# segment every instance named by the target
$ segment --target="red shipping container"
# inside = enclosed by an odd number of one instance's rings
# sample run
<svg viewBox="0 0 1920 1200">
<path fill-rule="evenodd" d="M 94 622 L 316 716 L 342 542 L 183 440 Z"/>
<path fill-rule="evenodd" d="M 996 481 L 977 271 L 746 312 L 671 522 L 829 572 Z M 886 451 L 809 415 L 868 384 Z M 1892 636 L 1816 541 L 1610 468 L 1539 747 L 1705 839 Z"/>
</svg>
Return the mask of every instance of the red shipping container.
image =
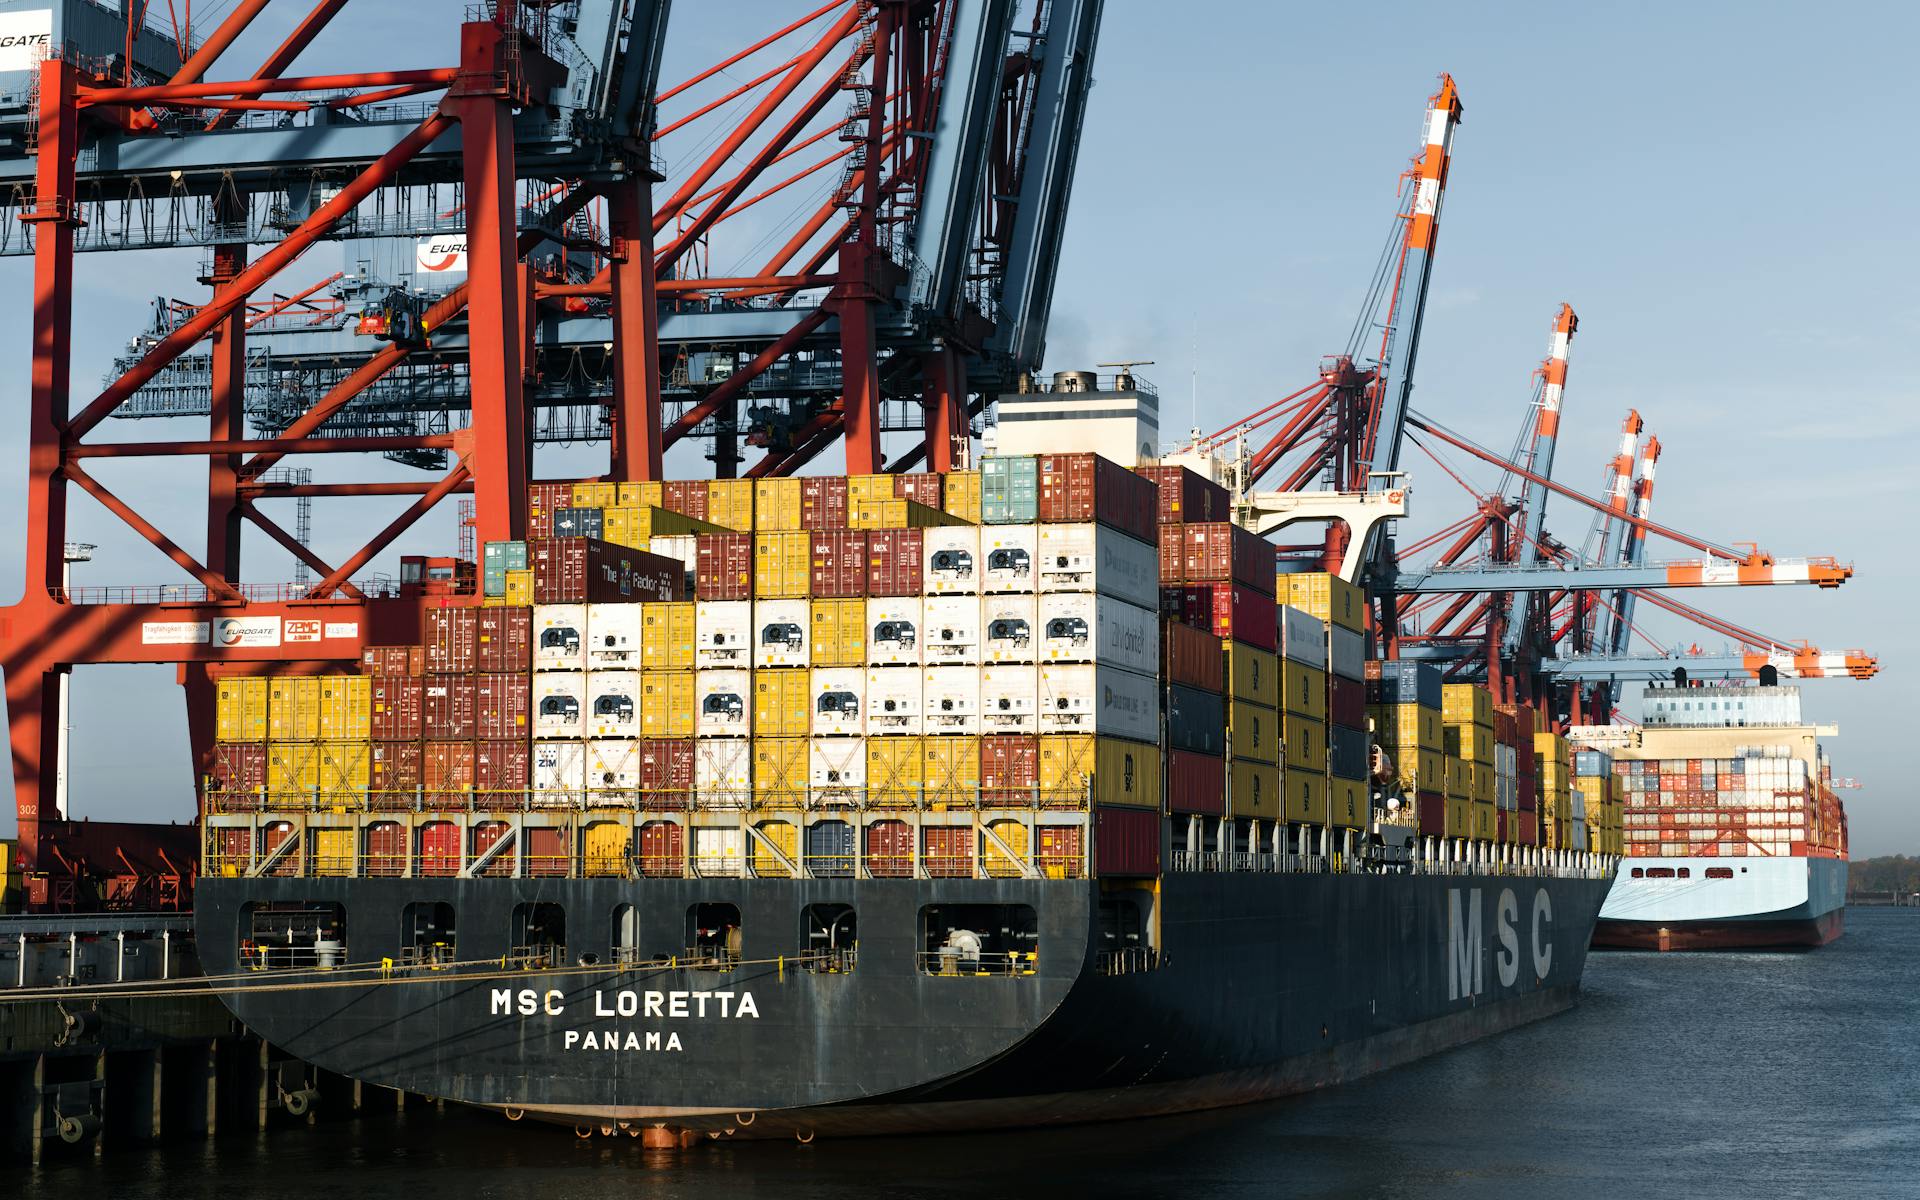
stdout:
<svg viewBox="0 0 1920 1200">
<path fill-rule="evenodd" d="M 866 596 L 868 540 L 866 532 L 857 530 L 815 530 L 810 533 L 811 595 L 816 598 L 853 598 Z"/>
<path fill-rule="evenodd" d="M 473 781 L 476 807 L 519 809 L 530 780 L 531 748 L 523 734 L 519 738 L 477 741 L 473 747 Z"/>
<path fill-rule="evenodd" d="M 278 849 L 294 835 L 291 822 L 277 821 L 268 824 L 263 828 L 260 850 L 263 862 L 271 858 Z M 269 870 L 269 874 L 277 876 L 294 876 L 303 874 L 302 851 L 295 849 L 283 857 Z"/>
<path fill-rule="evenodd" d="M 1367 715 L 1367 687 L 1364 682 L 1352 680 L 1328 673 L 1328 723 L 1351 729 L 1364 730 L 1368 728 Z"/>
<path fill-rule="evenodd" d="M 476 860 L 509 834 L 510 826 L 505 821 L 488 821 L 474 825 L 471 831 L 470 850 Z M 513 850 L 509 847 L 498 854 L 478 872 L 485 876 L 506 876 L 512 874 L 514 855 Z"/>
<path fill-rule="evenodd" d="M 1221 639 L 1209 632 L 1175 620 L 1164 620 L 1162 624 L 1163 675 L 1166 681 L 1217 694 L 1224 692 L 1224 657 Z"/>
<path fill-rule="evenodd" d="M 403 676 L 375 675 L 370 682 L 370 732 L 373 739 L 381 741 L 397 741 L 416 740 L 423 736 L 423 703 L 425 684 L 423 679 Z"/>
<path fill-rule="evenodd" d="M 931 877 L 966 878 L 973 876 L 973 847 L 974 829 L 970 826 L 930 826 L 924 828 L 922 863 Z"/>
<path fill-rule="evenodd" d="M 457 876 L 462 861 L 459 829 L 452 821 L 433 821 L 420 826 L 418 832 L 419 874 L 426 876 Z"/>
<path fill-rule="evenodd" d="M 668 481 L 663 486 L 663 507 L 670 511 L 703 520 L 708 517 L 708 489 L 706 480 Z"/>
<path fill-rule="evenodd" d="M 696 540 L 696 597 L 701 600 L 743 600 L 752 598 L 754 554 L 753 535 L 738 533 L 700 534 Z"/>
<path fill-rule="evenodd" d="M 866 595 L 877 597 L 908 597 L 921 595 L 923 590 L 923 559 L 924 532 L 918 528 L 868 531 Z"/>
<path fill-rule="evenodd" d="M 225 811 L 245 811 L 257 807 L 259 795 L 267 782 L 267 750 L 265 745 L 254 743 L 217 743 L 214 750 L 214 760 L 208 784 L 208 798 L 218 797 L 217 809 Z"/>
<path fill-rule="evenodd" d="M 1517 843 L 1523 845 L 1540 845 L 1538 817 L 1536 812 L 1524 810 L 1518 814 Z"/>
<path fill-rule="evenodd" d="M 1166 781 L 1170 808 L 1172 812 L 1224 816 L 1226 766 L 1224 758 L 1181 750 L 1169 751 L 1166 766 Z"/>
<path fill-rule="evenodd" d="M 1516 787 L 1518 792 L 1517 807 L 1522 810 L 1537 810 L 1539 798 L 1537 776 L 1529 771 L 1516 774 Z"/>
<path fill-rule="evenodd" d="M 408 840 L 406 828 L 397 821 L 382 821 L 371 824 L 366 828 L 363 839 L 364 867 L 366 875 L 377 877 L 399 877 L 404 875 L 407 862 Z"/>
<path fill-rule="evenodd" d="M 1085 875 L 1085 830 L 1083 826 L 1037 825 L 1035 829 L 1035 863 L 1045 878 L 1079 878 Z"/>
<path fill-rule="evenodd" d="M 476 610 L 467 608 L 436 608 L 427 610 L 425 626 L 425 669 L 428 674 L 470 674 L 475 670 L 476 654 Z"/>
<path fill-rule="evenodd" d="M 1219 638 L 1236 640 L 1269 651 L 1278 650 L 1276 598 L 1240 585 L 1221 583 L 1201 583 L 1162 588 L 1162 611 L 1168 615 L 1177 616 L 1187 624 L 1204 625 Z"/>
<path fill-rule="evenodd" d="M 1446 799 L 1443 793 L 1436 791 L 1420 791 L 1415 794 L 1416 817 L 1418 833 L 1425 836 L 1444 837 Z"/>
<path fill-rule="evenodd" d="M 685 861 L 683 828 L 678 822 L 655 820 L 643 823 L 639 830 L 639 866 L 642 874 L 651 877 L 678 877 L 683 874 Z"/>
<path fill-rule="evenodd" d="M 1158 810 L 1102 805 L 1095 808 L 1094 835 L 1094 872 L 1101 877 L 1125 876 L 1146 877 L 1159 875 L 1162 819 Z"/>
<path fill-rule="evenodd" d="M 1233 582 L 1270 596 L 1275 594 L 1277 579 L 1273 545 L 1257 535 L 1234 524 L 1223 522 L 1187 524 L 1163 529 L 1162 580 L 1170 582 Z M 1180 576 L 1178 580 L 1167 580 L 1166 543 L 1176 527 L 1180 534 Z"/>
<path fill-rule="evenodd" d="M 1155 541 L 1159 507 L 1158 490 L 1154 483 L 1128 468 L 1092 453 L 1038 455 L 1038 519 L 1052 523 L 1098 522 L 1123 531 L 1149 543 Z"/>
<path fill-rule="evenodd" d="M 447 741 L 470 739 L 475 736 L 477 700 L 473 678 L 469 676 L 444 675 L 428 678 L 423 691 L 422 711 L 424 736 L 429 739 Z"/>
<path fill-rule="evenodd" d="M 983 806 L 1025 806 L 1033 803 L 1038 783 L 1038 741 L 1036 735 L 986 735 L 981 738 L 980 785 Z"/>
<path fill-rule="evenodd" d="M 912 876 L 913 833 L 907 822 L 896 819 L 883 819 L 866 826 L 864 854 L 865 864 L 872 877 L 907 878 Z"/>
<path fill-rule="evenodd" d="M 1157 510 L 1159 523 L 1164 524 L 1231 520 L 1230 496 L 1226 489 L 1208 480 L 1187 468 L 1174 466 L 1144 466 L 1135 468 L 1135 472 L 1155 483 L 1159 490 Z"/>
<path fill-rule="evenodd" d="M 844 476 L 809 476 L 802 479 L 801 496 L 801 528 L 807 530 L 843 529 L 848 525 L 850 503 L 848 483 Z"/>
<path fill-rule="evenodd" d="M 944 509 L 944 490 L 942 478 L 938 473 L 912 473 L 896 475 L 894 489 L 896 498 L 907 499 L 937 510 Z"/>
<path fill-rule="evenodd" d="M 453 807 L 464 808 L 468 805 L 472 791 L 474 765 L 473 746 L 470 741 L 429 741 L 422 744 L 422 784 L 425 790 L 425 803 L 430 807 Z"/>
<path fill-rule="evenodd" d="M 640 801 L 642 809 L 652 811 L 685 811 L 690 801 L 694 775 L 694 743 L 689 740 L 665 739 L 642 739 L 639 749 L 640 766 L 639 777 Z"/>
<path fill-rule="evenodd" d="M 425 674 L 425 647 L 420 645 L 398 645 L 394 646 L 368 646 L 363 649 L 361 657 L 361 673 L 378 676 L 419 676 Z"/>
<path fill-rule="evenodd" d="M 514 606 L 476 609 L 476 668 L 478 672 L 501 673 L 517 673 L 531 671 L 531 609 Z"/>
<path fill-rule="evenodd" d="M 679 561 L 592 538 L 568 537 L 531 540 L 528 545 L 529 566 L 534 575 L 534 602 L 540 604 L 667 600 L 680 599 L 685 568 Z"/>
<path fill-rule="evenodd" d="M 573 857 L 572 849 L 573 831 L 570 827 L 532 826 L 524 829 L 523 863 L 525 874 L 538 877 L 563 877 L 569 874 L 569 867 Z"/>
<path fill-rule="evenodd" d="M 1159 530 L 1159 538 L 1156 545 L 1158 560 L 1159 578 L 1162 586 L 1177 585 L 1184 581 L 1185 574 L 1184 551 L 1184 527 L 1177 525 L 1162 525 Z"/>
<path fill-rule="evenodd" d="M 474 684 L 475 708 L 475 737 L 482 739 L 525 739 L 529 736 L 531 707 L 530 690 L 530 676 L 526 674 L 482 674 L 476 676 Z"/>
<path fill-rule="evenodd" d="M 374 741 L 369 748 L 369 805 L 377 810 L 394 811 L 412 810 L 422 783 L 422 753 L 420 741 Z"/>
</svg>

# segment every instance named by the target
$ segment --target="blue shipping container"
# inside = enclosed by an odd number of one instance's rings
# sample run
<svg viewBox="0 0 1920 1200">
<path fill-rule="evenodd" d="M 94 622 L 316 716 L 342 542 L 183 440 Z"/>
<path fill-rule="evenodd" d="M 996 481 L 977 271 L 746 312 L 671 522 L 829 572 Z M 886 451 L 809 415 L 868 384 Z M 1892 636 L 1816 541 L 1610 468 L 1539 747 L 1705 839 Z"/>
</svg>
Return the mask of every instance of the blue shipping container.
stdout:
<svg viewBox="0 0 1920 1200">
<path fill-rule="evenodd" d="M 604 510 L 600 508 L 557 508 L 554 513 L 553 537 L 586 537 L 604 539 Z"/>
<path fill-rule="evenodd" d="M 809 871 L 815 878 L 830 877 L 852 877 L 854 861 L 854 830 L 850 823 L 836 820 L 819 822 L 806 828 L 806 864 Z"/>
<path fill-rule="evenodd" d="M 1364 731 L 1329 725 L 1327 732 L 1329 773 L 1331 777 L 1346 780 L 1364 780 L 1368 777 L 1369 735 Z"/>
<path fill-rule="evenodd" d="M 1217 757 L 1224 753 L 1225 729 L 1225 711 L 1223 697 L 1219 694 L 1171 683 L 1167 688 L 1166 707 L 1167 744 L 1169 749 L 1190 751 Z"/>
<path fill-rule="evenodd" d="M 1433 709 L 1442 709 L 1442 677 L 1440 671 L 1430 664 L 1409 660 L 1389 660 L 1368 664 L 1368 704 L 1391 704 L 1414 703 Z M 1380 679 L 1370 678 L 1375 666 L 1379 669 Z"/>
<path fill-rule="evenodd" d="M 1599 751 L 1587 750 L 1576 752 L 1574 756 L 1574 774 L 1579 777 L 1603 777 L 1612 773 L 1612 760 L 1610 755 Z"/>
</svg>

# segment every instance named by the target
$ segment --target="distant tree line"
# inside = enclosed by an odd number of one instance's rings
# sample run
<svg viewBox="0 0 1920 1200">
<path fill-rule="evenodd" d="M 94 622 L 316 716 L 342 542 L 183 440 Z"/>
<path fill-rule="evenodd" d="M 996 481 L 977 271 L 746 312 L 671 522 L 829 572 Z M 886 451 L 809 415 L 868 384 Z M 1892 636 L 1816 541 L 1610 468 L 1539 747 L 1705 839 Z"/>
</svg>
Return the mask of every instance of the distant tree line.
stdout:
<svg viewBox="0 0 1920 1200">
<path fill-rule="evenodd" d="M 1855 859 L 1848 866 L 1848 889 L 1849 893 L 1894 891 L 1905 894 L 1920 892 L 1920 857 L 1896 855 L 1864 859 Z"/>
</svg>

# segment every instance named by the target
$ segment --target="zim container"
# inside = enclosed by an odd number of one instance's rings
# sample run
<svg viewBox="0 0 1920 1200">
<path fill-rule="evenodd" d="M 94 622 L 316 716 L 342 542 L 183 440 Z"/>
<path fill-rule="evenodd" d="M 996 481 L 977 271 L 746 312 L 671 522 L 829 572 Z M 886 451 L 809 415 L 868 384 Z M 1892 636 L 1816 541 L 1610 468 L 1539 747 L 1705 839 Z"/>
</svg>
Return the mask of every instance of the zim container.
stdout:
<svg viewBox="0 0 1920 1200">
<path fill-rule="evenodd" d="M 443 675 L 429 677 L 424 683 L 422 708 L 424 733 L 427 738 L 446 741 L 470 739 L 475 736 L 477 727 L 477 696 L 472 676 Z"/>
<path fill-rule="evenodd" d="M 589 538 L 556 537 L 529 541 L 529 557 L 534 576 L 534 599 L 537 604 L 670 600 L 681 598 L 684 565 L 646 551 Z"/>
</svg>

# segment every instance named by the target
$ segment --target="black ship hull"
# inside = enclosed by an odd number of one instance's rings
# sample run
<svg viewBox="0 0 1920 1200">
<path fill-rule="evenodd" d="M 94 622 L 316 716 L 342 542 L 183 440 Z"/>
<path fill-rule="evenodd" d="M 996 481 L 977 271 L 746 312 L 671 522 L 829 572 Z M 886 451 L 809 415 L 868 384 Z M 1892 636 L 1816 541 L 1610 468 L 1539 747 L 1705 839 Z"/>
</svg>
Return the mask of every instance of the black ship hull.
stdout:
<svg viewBox="0 0 1920 1200">
<path fill-rule="evenodd" d="M 1131 1117 L 1244 1103 L 1339 1083 L 1558 1012 L 1574 1003 L 1607 878 L 1229 872 L 1171 874 L 1131 891 L 1158 921 L 1154 952 L 1106 952 L 1100 883 L 1040 880 L 494 879 L 205 879 L 198 897 L 199 943 L 209 973 L 243 979 L 225 998 L 237 1017 L 279 1047 L 320 1067 L 383 1085 L 580 1125 L 658 1124 L 752 1135 L 920 1132 Z M 407 905 L 431 902 L 456 906 L 460 967 L 437 971 L 397 966 L 381 974 L 250 972 L 239 954 L 254 908 L 266 904 L 341 905 L 349 961 L 394 957 Z M 930 954 L 923 905 L 1024 906 L 1037 917 L 1038 941 L 1030 966 L 946 975 Z M 515 971 L 509 930 L 517 905 L 560 903 L 575 927 L 566 970 Z M 737 904 L 741 930 L 738 965 L 719 971 L 671 961 L 690 904 Z M 858 910 L 859 946 L 850 970 L 820 974 L 799 966 L 804 905 L 849 904 Z M 640 913 L 641 950 L 660 950 L 661 964 L 611 966 L 611 913 L 629 903 Z"/>
</svg>

